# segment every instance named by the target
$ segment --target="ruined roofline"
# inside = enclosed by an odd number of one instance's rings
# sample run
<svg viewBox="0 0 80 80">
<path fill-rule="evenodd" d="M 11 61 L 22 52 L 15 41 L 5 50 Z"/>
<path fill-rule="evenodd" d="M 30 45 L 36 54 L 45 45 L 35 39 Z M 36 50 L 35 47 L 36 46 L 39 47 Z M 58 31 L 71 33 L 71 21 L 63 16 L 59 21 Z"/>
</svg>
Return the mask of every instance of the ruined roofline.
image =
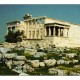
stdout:
<svg viewBox="0 0 80 80">
<path fill-rule="evenodd" d="M 5 24 L 8 24 L 6 25 L 16 23 L 20 23 L 20 21 L 18 20 L 14 20 L 16 21 L 12 21 Z"/>
<path fill-rule="evenodd" d="M 46 19 L 44 18 L 50 19 L 56 21 L 64 22 L 66 25 L 66 23 L 70 25 L 76 25 L 80 26 L 80 24 L 78 24 L 74 23 L 61 20 L 55 19 L 56 18 L 51 18 L 44 16 L 38 16 L 40 17 L 32 18 L 27 20 L 23 20 L 23 21 L 27 21 L 40 19 Z M 20 23 L 20 21 L 19 20 L 15 20 L 15 21 L 8 22 L 7 25 L 9 24 L 16 23 Z M 22 21 L 22 20 L 21 19 L 21 21 Z"/>
<path fill-rule="evenodd" d="M 57 21 L 64 22 L 66 25 L 66 23 L 70 25 L 73 25 L 71 24 L 76 25 L 80 26 L 80 24 L 78 24 L 74 23 L 61 20 L 60 20 L 53 18 L 46 17 L 46 18 L 51 19 Z"/>
<path fill-rule="evenodd" d="M 48 17 L 45 16 L 38 16 L 40 17 L 32 18 L 27 20 L 23 20 L 26 21 L 35 20 L 40 19 L 44 19 Z"/>
</svg>

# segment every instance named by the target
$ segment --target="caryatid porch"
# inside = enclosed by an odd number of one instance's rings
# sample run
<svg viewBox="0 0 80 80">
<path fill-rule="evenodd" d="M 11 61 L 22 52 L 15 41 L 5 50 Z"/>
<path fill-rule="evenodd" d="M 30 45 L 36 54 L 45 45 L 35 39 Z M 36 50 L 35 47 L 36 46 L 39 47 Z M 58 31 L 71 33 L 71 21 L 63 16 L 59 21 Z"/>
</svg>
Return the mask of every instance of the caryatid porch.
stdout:
<svg viewBox="0 0 80 80">
<path fill-rule="evenodd" d="M 45 36 L 47 37 L 51 36 L 49 37 L 53 36 L 54 38 L 55 36 L 60 37 L 68 37 L 68 35 L 69 25 L 62 24 L 56 23 L 47 23 L 49 24 L 45 24 Z"/>
</svg>

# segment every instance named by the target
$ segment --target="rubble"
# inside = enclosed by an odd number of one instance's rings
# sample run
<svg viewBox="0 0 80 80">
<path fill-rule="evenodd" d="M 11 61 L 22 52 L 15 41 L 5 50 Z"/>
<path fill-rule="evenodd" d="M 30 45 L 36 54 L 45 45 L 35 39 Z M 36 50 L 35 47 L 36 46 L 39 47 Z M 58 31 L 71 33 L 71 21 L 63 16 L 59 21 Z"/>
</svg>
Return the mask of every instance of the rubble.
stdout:
<svg viewBox="0 0 80 80">
<path fill-rule="evenodd" d="M 36 49 L 35 46 L 33 49 L 31 44 L 30 46 L 28 45 L 24 47 L 22 46 L 17 46 L 16 45 L 15 50 L 24 50 L 22 54 L 19 55 L 18 51 L 15 53 L 10 51 L 14 49 L 9 48 L 11 49 L 5 48 L 0 48 L 0 61 L 5 62 L 5 63 L 8 67 L 8 68 L 12 70 L 16 70 L 20 75 L 25 75 L 29 73 L 36 73 L 37 75 L 37 72 L 34 72 L 38 69 L 42 69 L 46 68 L 47 70 L 46 74 L 53 75 L 60 75 L 58 76 L 67 75 L 80 75 L 80 73 L 79 72 L 75 72 L 75 70 L 73 73 L 71 70 L 69 74 L 68 70 L 69 71 L 67 68 L 65 70 L 64 66 L 67 66 L 69 69 L 69 65 L 71 68 L 73 65 L 73 68 L 78 68 L 79 70 L 80 65 L 79 65 L 80 63 L 78 59 L 79 59 L 79 55 L 75 53 L 66 53 L 62 50 L 64 50 L 64 48 L 59 48 L 61 49 L 54 47 L 56 48 L 51 47 L 45 48 L 40 45 L 38 46 L 41 46 Z M 30 56 L 32 57 L 28 59 L 26 56 L 29 54 L 30 55 L 29 58 Z M 62 65 L 62 67 L 60 68 L 57 67 L 60 66 Z M 42 74 L 43 73 L 39 74 L 42 75 Z M 24 73 L 26 74 L 21 74 Z"/>
<path fill-rule="evenodd" d="M 56 60 L 54 59 L 50 59 L 48 60 L 44 60 L 44 63 L 48 66 L 54 66 L 56 64 Z"/>
<path fill-rule="evenodd" d="M 26 54 L 35 55 L 37 51 L 38 50 L 32 49 L 25 48 L 24 54 Z"/>
<path fill-rule="evenodd" d="M 33 56 L 37 58 L 42 57 L 46 55 L 46 53 L 42 52 L 38 52 Z"/>
<path fill-rule="evenodd" d="M 45 67 L 45 63 L 43 62 L 41 62 L 39 63 L 40 67 Z"/>
<path fill-rule="evenodd" d="M 75 53 L 68 53 L 70 54 L 66 54 L 66 57 L 71 58 L 73 58 L 78 55 Z"/>
<path fill-rule="evenodd" d="M 15 60 L 19 60 L 24 61 L 26 60 L 26 57 L 24 56 L 17 56 L 16 55 Z"/>
<path fill-rule="evenodd" d="M 31 63 L 32 67 L 36 67 L 35 68 L 39 67 L 39 60 L 32 60 Z"/>
<path fill-rule="evenodd" d="M 16 57 L 18 55 L 15 53 L 5 53 L 4 56 L 4 58 L 8 58 L 9 59 L 10 58 L 11 59 Z"/>
<path fill-rule="evenodd" d="M 60 64 L 65 64 L 65 61 L 63 60 L 58 60 L 57 62 L 58 66 Z"/>
</svg>

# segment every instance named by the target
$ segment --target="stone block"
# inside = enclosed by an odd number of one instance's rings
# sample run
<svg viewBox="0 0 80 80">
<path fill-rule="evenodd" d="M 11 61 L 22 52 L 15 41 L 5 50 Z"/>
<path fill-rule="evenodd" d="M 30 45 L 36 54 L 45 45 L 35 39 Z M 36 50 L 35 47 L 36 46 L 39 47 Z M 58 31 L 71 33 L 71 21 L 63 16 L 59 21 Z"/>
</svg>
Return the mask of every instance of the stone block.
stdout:
<svg viewBox="0 0 80 80">
<path fill-rule="evenodd" d="M 50 59 L 48 60 L 44 60 L 44 63 L 48 66 L 54 66 L 56 64 L 56 60 L 54 59 Z"/>
</svg>

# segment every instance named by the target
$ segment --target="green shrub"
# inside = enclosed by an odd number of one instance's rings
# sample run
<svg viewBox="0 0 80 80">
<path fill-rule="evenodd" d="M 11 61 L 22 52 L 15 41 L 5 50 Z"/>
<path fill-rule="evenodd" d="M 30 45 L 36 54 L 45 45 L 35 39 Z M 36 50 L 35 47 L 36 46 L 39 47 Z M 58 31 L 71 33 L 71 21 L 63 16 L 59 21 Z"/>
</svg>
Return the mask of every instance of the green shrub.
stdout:
<svg viewBox="0 0 80 80">
<path fill-rule="evenodd" d="M 14 49 L 10 52 L 13 53 L 17 53 L 19 55 L 23 55 L 24 51 L 25 50 L 18 50 Z"/>
</svg>

